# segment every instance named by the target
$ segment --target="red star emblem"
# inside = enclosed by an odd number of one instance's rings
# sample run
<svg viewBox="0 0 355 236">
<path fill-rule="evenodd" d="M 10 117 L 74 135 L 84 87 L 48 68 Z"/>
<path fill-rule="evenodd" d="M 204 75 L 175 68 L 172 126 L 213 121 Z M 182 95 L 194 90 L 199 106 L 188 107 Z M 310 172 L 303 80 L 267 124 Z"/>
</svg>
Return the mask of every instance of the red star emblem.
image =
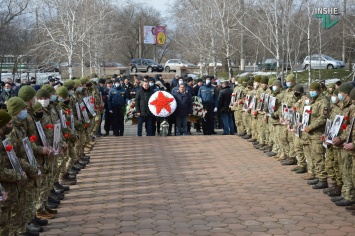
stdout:
<svg viewBox="0 0 355 236">
<path fill-rule="evenodd" d="M 154 101 L 150 102 L 150 105 L 154 105 L 156 107 L 156 111 L 158 115 L 159 114 L 163 108 L 167 110 L 170 114 L 171 110 L 170 104 L 173 100 L 174 102 L 174 98 L 169 98 L 165 96 L 162 92 L 158 92 L 158 96 Z"/>
</svg>

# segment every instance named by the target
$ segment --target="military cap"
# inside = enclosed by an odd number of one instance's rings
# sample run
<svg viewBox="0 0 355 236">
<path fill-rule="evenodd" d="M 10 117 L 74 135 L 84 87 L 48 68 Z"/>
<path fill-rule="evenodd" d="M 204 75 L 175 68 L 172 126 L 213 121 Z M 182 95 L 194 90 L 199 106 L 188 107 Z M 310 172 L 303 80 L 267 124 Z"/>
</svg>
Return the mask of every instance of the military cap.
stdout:
<svg viewBox="0 0 355 236">
<path fill-rule="evenodd" d="M 312 82 L 309 87 L 309 90 L 313 90 L 320 91 L 321 89 L 321 85 L 317 82 Z"/>
<path fill-rule="evenodd" d="M 281 82 L 280 80 L 276 79 L 272 82 L 273 87 L 274 86 L 282 87 Z"/>
<path fill-rule="evenodd" d="M 80 77 L 80 82 L 83 84 L 85 84 L 89 82 L 89 79 L 84 77 L 82 77 L 81 79 Z"/>
<path fill-rule="evenodd" d="M 81 80 L 77 79 L 74 80 L 75 84 L 75 88 L 81 85 L 82 84 Z"/>
<path fill-rule="evenodd" d="M 42 97 L 46 98 L 50 98 L 50 92 L 49 94 L 48 90 L 42 88 L 38 90 L 36 94 L 37 98 L 42 98 Z"/>
<path fill-rule="evenodd" d="M 253 80 L 249 80 L 247 83 L 247 86 L 253 86 L 253 82 L 254 84 Z"/>
<path fill-rule="evenodd" d="M 268 85 L 272 85 L 275 79 L 276 81 L 276 78 L 274 77 L 273 77 L 269 79 L 268 84 Z"/>
<path fill-rule="evenodd" d="M 287 74 L 286 81 L 289 82 L 296 82 L 296 78 L 294 74 L 289 74 L 288 76 Z"/>
<path fill-rule="evenodd" d="M 56 91 L 57 95 L 65 99 L 66 98 L 68 97 L 68 89 L 64 86 L 59 87 Z"/>
<path fill-rule="evenodd" d="M 238 84 L 242 84 L 243 80 L 243 79 L 244 78 L 240 77 L 237 79 L 238 83 Z"/>
<path fill-rule="evenodd" d="M 35 112 L 39 111 L 42 107 L 41 103 L 37 102 L 32 106 L 33 111 Z"/>
<path fill-rule="evenodd" d="M 26 102 L 30 101 L 36 94 L 36 90 L 31 86 L 26 85 L 21 87 L 18 93 L 18 97 L 19 97 L 25 101 Z"/>
<path fill-rule="evenodd" d="M 21 110 L 27 106 L 25 102 L 22 98 L 18 97 L 13 97 L 8 100 L 7 105 L 8 113 L 13 116 L 20 112 Z"/>
<path fill-rule="evenodd" d="M 339 92 L 342 92 L 346 94 L 350 94 L 350 93 L 353 88 L 353 87 L 350 83 L 346 82 L 347 83 L 342 83 L 339 87 Z"/>
<path fill-rule="evenodd" d="M 9 113 L 4 110 L 0 110 L 0 128 L 4 127 L 10 120 L 11 122 L 12 117 Z"/>
<path fill-rule="evenodd" d="M 249 77 L 245 77 L 247 76 L 243 77 L 243 83 L 247 83 L 249 81 Z"/>
</svg>

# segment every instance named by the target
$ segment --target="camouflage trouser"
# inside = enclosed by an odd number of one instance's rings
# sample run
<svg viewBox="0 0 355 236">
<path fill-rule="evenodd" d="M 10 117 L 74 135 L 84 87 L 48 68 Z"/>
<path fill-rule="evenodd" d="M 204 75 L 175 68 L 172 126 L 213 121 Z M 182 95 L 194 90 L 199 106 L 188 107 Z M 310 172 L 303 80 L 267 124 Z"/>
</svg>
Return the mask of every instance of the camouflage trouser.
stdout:
<svg viewBox="0 0 355 236">
<path fill-rule="evenodd" d="M 74 163 L 79 160 L 79 158 L 83 157 L 83 150 L 85 143 L 85 128 L 79 131 L 78 132 L 78 138 L 74 143 L 74 151 L 76 155 L 73 157 L 76 158 L 72 161 L 74 161 Z"/>
<path fill-rule="evenodd" d="M 247 134 L 251 134 L 251 128 L 250 117 L 249 113 L 245 112 L 242 112 L 242 120 L 244 127 L 245 125 L 246 132 Z"/>
<path fill-rule="evenodd" d="M 279 145 L 280 148 L 279 153 L 280 154 L 279 157 L 281 159 L 287 159 L 288 157 L 289 152 L 290 148 L 288 141 L 288 131 L 286 127 L 282 125 L 278 125 L 277 128 L 276 141 Z"/>
<path fill-rule="evenodd" d="M 26 196 L 24 208 L 24 221 L 28 223 L 32 220 L 34 219 L 36 212 L 36 204 L 38 197 L 38 193 L 37 189 L 38 187 L 36 184 L 36 179 L 31 179 L 28 182 L 27 186 L 26 184 Z"/>
<path fill-rule="evenodd" d="M 281 155 L 281 152 L 279 140 L 278 136 L 280 131 L 280 125 L 272 125 L 272 127 L 270 131 L 270 135 L 272 142 L 271 140 L 272 146 L 272 151 L 276 153 L 278 153 L 278 155 Z"/>
<path fill-rule="evenodd" d="M 246 133 L 246 129 L 242 119 L 243 119 L 242 113 L 241 110 L 235 110 L 234 113 L 235 121 L 237 128 L 238 133 Z"/>
<path fill-rule="evenodd" d="M 90 121 L 93 123 L 90 135 L 92 136 L 96 135 L 97 132 L 100 124 L 101 124 L 100 120 L 101 116 L 101 113 L 98 112 L 97 115 Z"/>
<path fill-rule="evenodd" d="M 257 117 L 251 116 L 251 130 L 252 138 L 254 139 L 258 139 L 259 136 L 258 121 Z"/>
<path fill-rule="evenodd" d="M 325 181 L 327 180 L 327 176 L 325 171 L 325 167 L 324 148 L 321 140 L 314 139 L 312 140 L 311 138 L 310 143 L 310 153 L 306 153 L 306 158 L 308 154 L 309 155 L 312 161 L 312 164 L 314 168 L 314 172 L 316 177 L 317 178 L 321 181 Z"/>
<path fill-rule="evenodd" d="M 26 193 L 23 188 L 19 193 L 17 201 L 13 201 L 11 208 L 10 218 L 9 222 L 10 226 L 10 231 L 15 232 L 19 234 L 25 233 L 26 231 L 26 227 L 27 223 L 25 218 L 24 217 L 24 208 L 26 196 Z"/>
<path fill-rule="evenodd" d="M 0 236 L 12 235 L 10 233 L 10 219 L 11 207 L 9 206 L 1 206 L 1 202 L 0 205 Z"/>
<path fill-rule="evenodd" d="M 292 131 L 288 131 L 287 127 L 284 128 L 286 128 L 287 136 L 287 140 L 289 148 L 288 155 L 288 157 L 292 157 L 292 158 L 296 157 L 296 153 L 294 143 L 295 137 L 296 139 L 294 132 Z"/>
<path fill-rule="evenodd" d="M 309 174 L 315 175 L 315 165 L 313 160 L 312 157 L 313 154 L 312 153 L 311 147 L 310 140 L 306 139 L 307 140 L 302 139 L 302 143 L 301 144 L 303 147 L 303 149 L 307 164 L 307 170 Z"/>
<path fill-rule="evenodd" d="M 305 154 L 305 146 L 310 146 L 308 145 L 304 145 L 302 139 L 296 136 L 294 138 L 294 149 L 296 154 L 297 162 L 297 166 L 303 168 L 307 168 L 307 163 L 306 158 L 304 152 Z M 291 135 L 290 132 L 289 135 Z M 307 147 L 306 148 L 307 150 Z"/>
<path fill-rule="evenodd" d="M 257 121 L 256 128 L 257 128 L 259 132 L 258 133 L 258 142 L 261 144 L 267 144 L 267 134 L 268 126 L 267 122 L 264 121 L 264 117 L 263 115 L 259 115 Z"/>
<path fill-rule="evenodd" d="M 36 208 L 37 212 L 39 212 L 43 211 L 49 194 L 48 190 L 49 188 L 48 183 L 49 173 L 43 173 L 43 171 L 39 182 L 39 193 L 38 198 L 36 202 Z"/>
<path fill-rule="evenodd" d="M 351 201 L 355 201 L 355 188 L 354 183 L 355 185 L 355 180 L 354 176 L 355 174 L 355 170 L 353 164 L 353 158 L 355 157 L 348 152 L 343 149 L 341 149 L 341 156 L 343 163 L 341 170 L 342 168 L 342 176 L 343 184 L 341 192 L 342 190 L 342 197 L 343 197 L 347 200 Z"/>
<path fill-rule="evenodd" d="M 68 147 L 65 154 L 65 162 L 62 169 L 61 170 L 61 174 L 66 174 L 71 168 L 78 159 L 77 157 L 77 153 L 75 147 L 75 142 L 71 141 L 68 142 Z"/>
<path fill-rule="evenodd" d="M 328 146 L 326 150 L 325 163 L 325 170 L 327 174 L 328 178 L 329 178 L 333 181 L 332 182 L 339 186 L 342 186 L 343 182 L 342 181 L 342 175 L 340 167 L 339 158 L 340 160 L 340 150 L 331 146 Z"/>
<path fill-rule="evenodd" d="M 65 156 L 66 151 L 65 149 L 64 153 L 61 154 L 56 156 L 56 160 L 53 172 L 52 181 L 52 185 L 54 182 L 58 182 L 59 178 L 59 176 L 62 170 L 65 165 L 66 159 L 66 154 Z"/>
</svg>

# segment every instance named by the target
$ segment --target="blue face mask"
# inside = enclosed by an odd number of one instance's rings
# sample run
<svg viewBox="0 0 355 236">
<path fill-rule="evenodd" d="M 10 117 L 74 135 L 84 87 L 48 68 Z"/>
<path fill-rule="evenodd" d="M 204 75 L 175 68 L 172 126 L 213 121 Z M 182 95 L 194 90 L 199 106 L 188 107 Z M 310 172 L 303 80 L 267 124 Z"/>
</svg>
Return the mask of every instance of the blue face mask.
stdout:
<svg viewBox="0 0 355 236">
<path fill-rule="evenodd" d="M 309 94 L 312 98 L 316 97 L 318 95 L 317 91 L 310 91 Z"/>
<path fill-rule="evenodd" d="M 305 104 L 308 105 L 310 104 L 310 100 L 308 98 L 306 101 L 305 99 Z"/>
<path fill-rule="evenodd" d="M 71 96 L 75 93 L 73 92 L 75 91 L 71 90 L 67 92 L 69 93 L 68 94 Z"/>
<path fill-rule="evenodd" d="M 336 96 L 332 96 L 331 99 L 331 100 L 334 104 L 337 103 L 337 97 Z"/>
<path fill-rule="evenodd" d="M 59 97 L 58 100 L 59 102 L 63 102 L 65 100 L 63 98 Z"/>
<path fill-rule="evenodd" d="M 290 82 L 286 82 L 286 85 L 289 89 L 292 85 L 292 83 Z"/>
<path fill-rule="evenodd" d="M 78 92 L 82 92 L 83 87 L 82 89 L 82 87 L 78 87 L 77 90 Z"/>
<path fill-rule="evenodd" d="M 8 88 L 3 89 L 7 92 L 10 92 L 12 90 Z"/>
<path fill-rule="evenodd" d="M 55 102 L 57 98 L 57 96 L 55 95 L 51 95 L 50 100 L 51 102 Z"/>
<path fill-rule="evenodd" d="M 22 120 L 26 119 L 27 115 L 27 109 L 25 110 L 21 110 L 17 115 L 18 119 L 22 121 Z"/>
<path fill-rule="evenodd" d="M 278 88 L 276 87 L 278 86 L 272 86 L 272 90 L 275 92 L 276 92 Z"/>
<path fill-rule="evenodd" d="M 339 93 L 338 95 L 338 99 L 341 101 L 345 100 L 344 99 L 344 96 L 343 98 L 342 94 Z"/>
</svg>

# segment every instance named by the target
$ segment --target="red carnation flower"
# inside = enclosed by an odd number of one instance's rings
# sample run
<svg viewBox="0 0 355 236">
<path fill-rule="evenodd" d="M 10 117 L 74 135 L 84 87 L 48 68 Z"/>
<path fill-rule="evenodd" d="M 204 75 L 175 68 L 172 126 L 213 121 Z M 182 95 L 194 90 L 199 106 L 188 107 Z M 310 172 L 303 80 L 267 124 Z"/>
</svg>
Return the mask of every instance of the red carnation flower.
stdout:
<svg viewBox="0 0 355 236">
<path fill-rule="evenodd" d="M 288 108 L 285 108 L 285 112 L 288 112 L 289 111 Z"/>
<path fill-rule="evenodd" d="M 71 122 L 67 121 L 66 122 L 66 126 L 70 126 Z"/>
<path fill-rule="evenodd" d="M 70 134 L 69 133 L 65 133 L 64 136 L 67 140 L 70 136 Z"/>
<path fill-rule="evenodd" d="M 311 114 L 312 114 L 312 111 L 310 110 L 306 110 L 306 113 Z"/>
<path fill-rule="evenodd" d="M 70 110 L 68 108 L 66 111 L 65 109 L 65 113 L 69 115 L 70 114 Z"/>
<path fill-rule="evenodd" d="M 347 126 L 346 124 L 342 124 L 341 128 L 342 130 L 346 130 Z"/>
<path fill-rule="evenodd" d="M 244 101 L 240 100 L 239 104 L 243 104 L 243 102 Z"/>
<path fill-rule="evenodd" d="M 263 99 L 260 99 L 259 102 L 263 102 Z"/>
<path fill-rule="evenodd" d="M 6 151 L 9 152 L 13 150 L 13 146 L 11 145 L 7 145 L 5 148 Z"/>
<path fill-rule="evenodd" d="M 276 110 L 276 106 L 273 106 L 273 110 L 275 111 Z"/>
<path fill-rule="evenodd" d="M 44 126 L 46 127 L 44 128 L 49 129 L 54 129 L 54 125 L 52 124 L 48 124 Z"/>
<path fill-rule="evenodd" d="M 255 116 L 259 113 L 256 111 L 254 111 L 253 114 Z"/>
<path fill-rule="evenodd" d="M 29 139 L 31 142 L 35 142 L 37 139 L 38 138 L 34 135 L 31 135 L 29 138 Z"/>
<path fill-rule="evenodd" d="M 87 123 L 85 123 L 84 126 L 86 128 L 88 128 L 89 124 Z"/>
<path fill-rule="evenodd" d="M 344 120 L 349 120 L 349 117 L 348 116 L 344 116 Z"/>
<path fill-rule="evenodd" d="M 293 110 L 296 111 L 298 109 L 295 107 L 293 107 Z"/>
<path fill-rule="evenodd" d="M 90 98 L 90 103 L 93 104 L 94 104 L 95 100 L 95 98 Z"/>
<path fill-rule="evenodd" d="M 232 94 L 233 97 L 237 95 L 233 94 Z"/>
<path fill-rule="evenodd" d="M 80 108 L 82 109 L 81 110 L 83 111 L 87 108 L 84 106 Z"/>
</svg>

